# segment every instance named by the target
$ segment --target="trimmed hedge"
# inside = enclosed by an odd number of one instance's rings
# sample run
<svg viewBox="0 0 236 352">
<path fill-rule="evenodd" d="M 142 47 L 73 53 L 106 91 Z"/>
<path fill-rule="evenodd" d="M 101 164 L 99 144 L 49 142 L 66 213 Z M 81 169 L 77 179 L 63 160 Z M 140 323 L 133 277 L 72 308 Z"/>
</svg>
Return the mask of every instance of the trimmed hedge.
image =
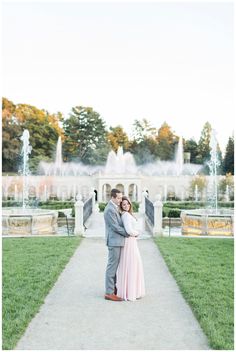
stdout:
<svg viewBox="0 0 236 352">
<path fill-rule="evenodd" d="M 180 218 L 181 210 L 179 209 L 174 209 L 174 208 L 170 210 L 168 216 L 170 218 Z"/>
<path fill-rule="evenodd" d="M 206 207 L 207 203 L 205 202 L 188 202 L 185 201 L 181 202 L 166 202 L 164 203 L 164 207 L 170 208 L 187 209 L 194 209 L 199 208 Z M 221 207 L 234 208 L 234 201 L 226 202 L 218 201 L 218 206 Z"/>
<path fill-rule="evenodd" d="M 100 213 L 101 212 L 103 212 L 107 204 L 108 203 L 101 202 L 103 203 L 99 203 L 98 205 Z"/>
<path fill-rule="evenodd" d="M 181 213 L 181 209 L 177 208 L 173 208 L 163 207 L 163 217 L 175 218 L 179 218 Z"/>
<path fill-rule="evenodd" d="M 11 200 L 6 200 L 8 201 L 2 201 L 2 207 L 18 207 L 22 206 L 22 202 L 19 202 Z"/>
</svg>

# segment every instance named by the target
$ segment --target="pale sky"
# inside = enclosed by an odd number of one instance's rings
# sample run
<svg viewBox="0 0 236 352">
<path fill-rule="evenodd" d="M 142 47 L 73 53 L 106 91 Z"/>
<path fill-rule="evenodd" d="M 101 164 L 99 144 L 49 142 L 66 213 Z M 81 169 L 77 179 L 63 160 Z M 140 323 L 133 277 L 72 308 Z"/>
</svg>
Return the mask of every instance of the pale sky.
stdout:
<svg viewBox="0 0 236 352">
<path fill-rule="evenodd" d="M 60 111 L 67 116 L 72 107 L 78 105 L 91 106 L 104 118 L 108 127 L 121 124 L 127 132 L 131 133 L 133 120 L 146 118 L 158 129 L 165 120 L 177 135 L 198 140 L 205 121 L 209 121 L 216 130 L 219 143 L 223 150 L 233 131 L 232 121 L 235 116 L 233 86 L 233 31 L 233 2 L 136 2 L 55 2 L 20 2 L 12 2 L 4 1 L 3 6 L 3 95 L 15 103 L 27 103 L 52 112 Z"/>
</svg>

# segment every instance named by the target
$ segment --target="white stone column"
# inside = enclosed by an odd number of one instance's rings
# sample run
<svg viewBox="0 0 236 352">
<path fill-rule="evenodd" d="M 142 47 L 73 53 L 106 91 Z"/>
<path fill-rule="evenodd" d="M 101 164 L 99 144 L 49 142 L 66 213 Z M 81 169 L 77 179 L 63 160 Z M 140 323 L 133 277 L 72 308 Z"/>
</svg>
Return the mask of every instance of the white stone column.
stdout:
<svg viewBox="0 0 236 352">
<path fill-rule="evenodd" d="M 94 188 L 91 188 L 90 197 L 92 197 L 92 212 L 96 211 L 95 210 L 95 195 Z"/>
<path fill-rule="evenodd" d="M 92 210 L 93 214 L 94 212 L 98 213 L 99 211 L 98 201 L 96 204 L 96 198 L 95 200 L 96 196 L 94 191 L 94 187 L 93 190 L 91 193 L 92 199 L 93 197 L 92 202 Z"/>
<path fill-rule="evenodd" d="M 142 199 L 142 197 L 141 192 L 142 194 L 141 190 L 141 186 L 139 183 L 137 191 L 137 197 L 138 197 L 137 201 L 141 203 Z"/>
<path fill-rule="evenodd" d="M 99 203 L 102 202 L 102 194 L 103 196 L 102 189 L 102 184 L 100 180 L 99 179 L 98 192 L 98 201 Z"/>
<path fill-rule="evenodd" d="M 129 185 L 126 183 L 124 183 L 124 194 L 122 194 L 126 196 L 129 197 Z"/>
<path fill-rule="evenodd" d="M 83 235 L 84 233 L 83 216 L 83 207 L 84 203 L 82 202 L 82 198 L 81 194 L 79 194 L 76 196 L 75 209 L 75 223 L 74 234 L 77 235 Z"/>
<path fill-rule="evenodd" d="M 18 201 L 18 188 L 16 183 L 14 186 L 14 201 Z"/>
<path fill-rule="evenodd" d="M 162 222 L 162 214 L 163 204 L 161 200 L 161 195 L 159 194 L 156 195 L 156 200 L 154 203 L 154 220 L 153 235 L 159 236 L 163 235 Z"/>
<path fill-rule="evenodd" d="M 139 207 L 139 213 L 144 214 L 145 214 L 145 199 L 147 195 L 147 192 L 145 191 L 143 191 L 141 197 L 141 203 Z"/>
<path fill-rule="evenodd" d="M 47 186 L 48 185 L 44 184 L 44 188 L 43 191 L 44 189 L 42 197 L 45 202 L 47 201 Z"/>
</svg>

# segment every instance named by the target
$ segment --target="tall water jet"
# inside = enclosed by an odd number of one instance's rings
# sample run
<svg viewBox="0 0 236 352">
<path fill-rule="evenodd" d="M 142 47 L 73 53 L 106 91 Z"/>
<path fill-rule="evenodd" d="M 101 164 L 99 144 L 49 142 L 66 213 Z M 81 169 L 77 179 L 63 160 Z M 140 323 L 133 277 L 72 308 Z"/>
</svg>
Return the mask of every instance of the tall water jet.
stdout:
<svg viewBox="0 0 236 352">
<path fill-rule="evenodd" d="M 21 140 L 23 141 L 23 145 L 22 149 L 21 154 L 23 157 L 22 175 L 23 177 L 23 208 L 24 208 L 28 205 L 29 195 L 29 186 L 28 182 L 29 178 L 28 177 L 30 173 L 29 166 L 29 162 L 28 164 L 29 158 L 29 154 L 31 153 L 32 149 L 31 145 L 29 144 L 29 140 L 30 134 L 29 136 L 29 132 L 26 128 L 26 130 L 24 130 Z"/>
<path fill-rule="evenodd" d="M 210 153 L 211 157 L 209 163 L 208 161 L 208 165 L 210 170 L 210 178 L 208 188 L 208 201 L 210 206 L 213 210 L 216 214 L 217 213 L 218 207 L 218 196 L 217 175 L 217 168 L 220 164 L 217 151 L 217 144 L 216 133 L 214 129 L 213 129 L 211 134 L 210 143 L 210 147 L 211 149 Z"/>
<path fill-rule="evenodd" d="M 116 154 L 113 150 L 109 152 L 104 172 L 106 174 L 137 174 L 138 171 L 137 168 L 134 158 L 132 154 L 128 152 L 124 153 L 123 148 L 119 146 Z"/>
<path fill-rule="evenodd" d="M 56 156 L 54 168 L 54 175 L 61 175 L 62 171 L 62 162 L 63 164 L 62 157 L 62 144 L 61 137 L 60 135 L 57 142 L 56 151 Z"/>
<path fill-rule="evenodd" d="M 228 201 L 230 200 L 229 191 L 229 185 L 226 185 L 225 197 L 225 201 L 229 202 Z"/>
<path fill-rule="evenodd" d="M 18 191 L 17 184 L 15 184 L 14 189 L 14 200 L 17 201 L 18 201 Z"/>
<path fill-rule="evenodd" d="M 167 199 L 167 186 L 165 183 L 164 188 L 164 200 L 166 203 Z"/>
<path fill-rule="evenodd" d="M 176 175 L 179 176 L 183 173 L 183 166 L 184 162 L 183 151 L 183 143 L 182 136 L 180 136 L 178 144 L 177 149 L 175 160 L 176 166 Z"/>
<path fill-rule="evenodd" d="M 44 184 L 44 200 L 46 203 L 47 199 L 47 186 L 48 185 Z"/>
<path fill-rule="evenodd" d="M 195 196 L 195 200 L 197 203 L 198 199 L 198 186 L 196 183 L 194 192 Z"/>
</svg>

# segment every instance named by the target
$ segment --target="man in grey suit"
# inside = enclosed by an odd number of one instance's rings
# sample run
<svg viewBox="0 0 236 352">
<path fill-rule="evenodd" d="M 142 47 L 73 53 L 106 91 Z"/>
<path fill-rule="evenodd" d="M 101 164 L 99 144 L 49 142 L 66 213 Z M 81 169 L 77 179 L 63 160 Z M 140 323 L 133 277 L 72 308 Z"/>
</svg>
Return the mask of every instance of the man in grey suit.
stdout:
<svg viewBox="0 0 236 352">
<path fill-rule="evenodd" d="M 119 206 L 122 200 L 122 193 L 117 189 L 111 189 L 111 199 L 108 203 L 104 211 L 105 226 L 106 236 L 106 244 L 108 247 L 108 262 L 106 270 L 105 286 L 106 288 L 105 299 L 115 301 L 123 301 L 120 297 L 116 296 L 116 290 L 115 286 L 116 282 L 116 273 L 118 266 L 120 258 L 121 249 L 125 243 L 125 237 L 129 237 L 124 228 L 119 211 Z"/>
</svg>

